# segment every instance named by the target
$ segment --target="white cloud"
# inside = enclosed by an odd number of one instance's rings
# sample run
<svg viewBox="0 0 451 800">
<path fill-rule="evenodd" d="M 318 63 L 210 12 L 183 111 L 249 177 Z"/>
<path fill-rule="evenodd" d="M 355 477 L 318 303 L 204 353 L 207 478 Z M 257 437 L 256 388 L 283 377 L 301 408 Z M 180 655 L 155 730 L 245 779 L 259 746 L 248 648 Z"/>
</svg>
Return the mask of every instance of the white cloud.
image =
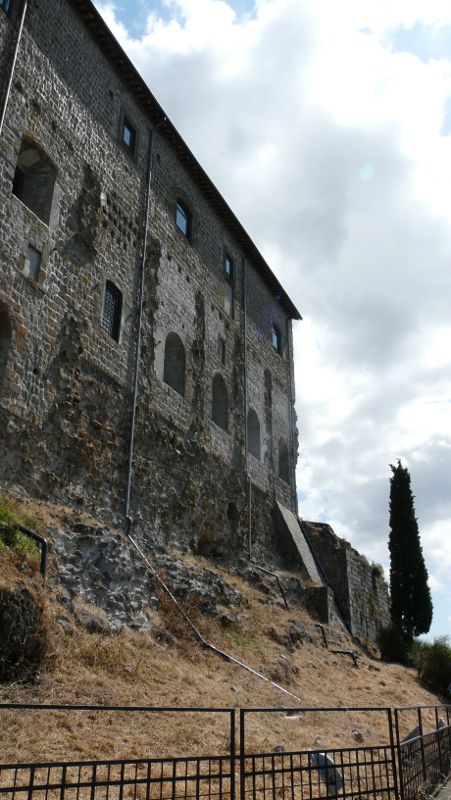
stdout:
<svg viewBox="0 0 451 800">
<path fill-rule="evenodd" d="M 251 14 L 238 16 L 226 0 L 171 0 L 164 18 L 153 11 L 140 38 L 133 38 L 115 18 L 114 3 L 98 3 L 105 18 L 180 131 L 271 264 L 305 318 L 295 331 L 297 391 L 301 449 L 298 484 L 302 493 L 301 514 L 308 518 L 326 519 L 372 559 L 387 562 L 389 467 L 399 456 L 409 465 L 426 560 L 439 605 L 449 583 L 451 536 L 447 523 L 451 516 L 451 332 L 449 306 L 451 291 L 451 136 L 440 135 L 451 90 L 451 59 L 418 59 L 413 52 L 394 52 L 392 32 L 422 24 L 434 34 L 451 24 L 449 0 L 346 0 L 339 4 L 330 0 L 258 0 Z"/>
</svg>

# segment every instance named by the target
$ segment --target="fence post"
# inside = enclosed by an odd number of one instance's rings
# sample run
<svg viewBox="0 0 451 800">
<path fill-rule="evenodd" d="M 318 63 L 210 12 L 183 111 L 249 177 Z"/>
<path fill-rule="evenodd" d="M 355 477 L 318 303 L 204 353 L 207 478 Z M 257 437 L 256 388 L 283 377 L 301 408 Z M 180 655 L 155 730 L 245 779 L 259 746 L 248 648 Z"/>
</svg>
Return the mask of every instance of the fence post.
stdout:
<svg viewBox="0 0 451 800">
<path fill-rule="evenodd" d="M 397 760 L 395 746 L 394 742 L 392 710 L 389 708 L 387 709 L 389 732 L 389 736 L 392 764 L 393 778 L 394 784 L 395 800 L 400 800 L 400 795 L 398 781 L 398 777 Z"/>
<path fill-rule="evenodd" d="M 438 708 L 436 705 L 435 710 L 436 736 L 438 750 L 439 762 L 440 772 L 443 776 L 442 748 L 441 747 L 441 733 L 439 727 L 439 723 Z"/>
<path fill-rule="evenodd" d="M 230 712 L 230 794 L 231 800 L 236 800 L 235 795 L 236 791 L 236 716 L 235 709 L 231 709 Z"/>
<path fill-rule="evenodd" d="M 245 754 L 245 709 L 241 708 L 240 711 L 240 737 L 239 760 L 240 782 L 240 800 L 245 800 L 245 762 L 244 758 Z"/>
<path fill-rule="evenodd" d="M 420 733 L 421 754 L 422 762 L 422 767 L 424 782 L 427 782 L 427 777 L 425 756 L 424 747 L 424 735 L 422 719 L 422 709 L 420 706 L 417 710 L 418 721 L 418 725 Z"/>
<path fill-rule="evenodd" d="M 395 727 L 396 747 L 398 758 L 399 791 L 400 800 L 405 800 L 404 777 L 402 754 L 402 750 L 400 741 L 399 724 L 398 709 L 396 708 L 394 709 L 395 721 Z"/>
</svg>

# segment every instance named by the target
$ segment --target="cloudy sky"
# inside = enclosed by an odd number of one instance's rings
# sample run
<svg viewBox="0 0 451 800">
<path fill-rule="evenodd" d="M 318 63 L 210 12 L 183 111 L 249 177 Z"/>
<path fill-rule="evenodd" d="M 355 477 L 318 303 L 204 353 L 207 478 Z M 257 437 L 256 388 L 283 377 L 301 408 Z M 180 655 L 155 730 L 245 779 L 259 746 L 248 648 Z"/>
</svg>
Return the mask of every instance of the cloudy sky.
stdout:
<svg viewBox="0 0 451 800">
<path fill-rule="evenodd" d="M 433 634 L 451 634 L 451 10 L 449 0 L 230 0 L 96 0 L 96 5 L 170 117 L 259 247 L 305 318 L 295 329 L 295 364 L 301 448 L 298 475 L 301 517 L 328 522 L 370 559 L 387 565 L 389 466 L 399 457 L 409 467 L 435 608 Z"/>
</svg>

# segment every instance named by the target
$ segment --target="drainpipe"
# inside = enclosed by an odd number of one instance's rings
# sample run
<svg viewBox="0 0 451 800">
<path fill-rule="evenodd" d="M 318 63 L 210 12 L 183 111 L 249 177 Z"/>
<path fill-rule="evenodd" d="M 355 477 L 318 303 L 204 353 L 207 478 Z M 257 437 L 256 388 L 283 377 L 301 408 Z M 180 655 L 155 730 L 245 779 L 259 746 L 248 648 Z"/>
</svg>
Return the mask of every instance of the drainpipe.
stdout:
<svg viewBox="0 0 451 800">
<path fill-rule="evenodd" d="M 290 448 L 292 455 L 291 459 L 292 465 L 292 476 L 291 487 L 294 482 L 294 496 L 295 512 L 297 517 L 298 511 L 298 500 L 296 486 L 296 472 L 295 449 L 294 414 L 293 415 L 294 394 L 293 390 L 294 384 L 294 378 L 292 370 L 292 354 L 293 350 L 291 345 L 292 341 L 292 333 L 291 320 L 287 319 L 286 324 L 287 356 L 288 380 L 289 391 L 288 404 L 288 413 L 290 432 Z"/>
<path fill-rule="evenodd" d="M 140 266 L 139 298 L 138 305 L 137 332 L 135 346 L 135 357 L 130 435 L 128 454 L 128 462 L 125 507 L 125 515 L 128 533 L 131 529 L 132 521 L 130 514 L 130 502 L 132 485 L 134 445 L 136 422 L 136 413 L 139 383 L 141 342 L 142 330 L 142 320 L 145 274 L 145 263 L 147 250 L 152 172 L 153 142 L 154 131 L 167 120 L 165 116 L 149 133 L 147 175 L 147 182 L 145 202 L 142 250 Z"/>
<path fill-rule="evenodd" d="M 244 382 L 243 398 L 244 410 L 245 446 L 245 470 L 247 482 L 247 533 L 248 557 L 251 558 L 252 552 L 252 485 L 249 473 L 248 452 L 248 440 L 247 417 L 248 405 L 247 382 L 247 315 L 246 292 L 246 258 L 244 255 L 242 266 L 242 302 L 243 324 L 243 338 L 244 356 L 243 360 Z"/>
<path fill-rule="evenodd" d="M 21 13 L 19 27 L 13 53 L 9 68 L 8 78 L 2 104 L 0 116 L 0 137 L 2 133 L 13 80 L 21 42 L 28 5 L 28 0 L 24 0 Z"/>
</svg>

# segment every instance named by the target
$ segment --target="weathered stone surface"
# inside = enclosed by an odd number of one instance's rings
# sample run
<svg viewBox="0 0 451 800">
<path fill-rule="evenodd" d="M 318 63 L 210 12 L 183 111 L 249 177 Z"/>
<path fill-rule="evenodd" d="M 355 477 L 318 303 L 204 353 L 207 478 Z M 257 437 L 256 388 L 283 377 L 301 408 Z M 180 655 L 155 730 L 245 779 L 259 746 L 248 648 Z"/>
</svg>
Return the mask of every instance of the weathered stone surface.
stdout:
<svg viewBox="0 0 451 800">
<path fill-rule="evenodd" d="M 36 672 L 40 665 L 45 654 L 47 641 L 42 597 L 39 592 L 19 582 L 14 586 L 8 587 L 0 586 L 0 681 L 22 678 L 28 678 Z"/>
<path fill-rule="evenodd" d="M 52 558 L 55 562 L 59 580 L 67 591 L 67 602 L 79 623 L 90 632 L 104 632 L 120 630 L 124 626 L 155 632 L 148 615 L 149 610 L 159 606 L 158 594 L 160 590 L 155 577 L 127 538 L 106 528 L 78 524 L 67 530 L 53 530 L 52 535 Z M 241 594 L 214 572 L 191 565 L 172 554 L 160 552 L 157 560 L 149 553 L 150 560 L 157 568 L 164 581 L 178 599 L 194 601 L 197 609 L 207 616 L 224 615 L 225 610 L 237 606 L 241 601 Z"/>
</svg>

